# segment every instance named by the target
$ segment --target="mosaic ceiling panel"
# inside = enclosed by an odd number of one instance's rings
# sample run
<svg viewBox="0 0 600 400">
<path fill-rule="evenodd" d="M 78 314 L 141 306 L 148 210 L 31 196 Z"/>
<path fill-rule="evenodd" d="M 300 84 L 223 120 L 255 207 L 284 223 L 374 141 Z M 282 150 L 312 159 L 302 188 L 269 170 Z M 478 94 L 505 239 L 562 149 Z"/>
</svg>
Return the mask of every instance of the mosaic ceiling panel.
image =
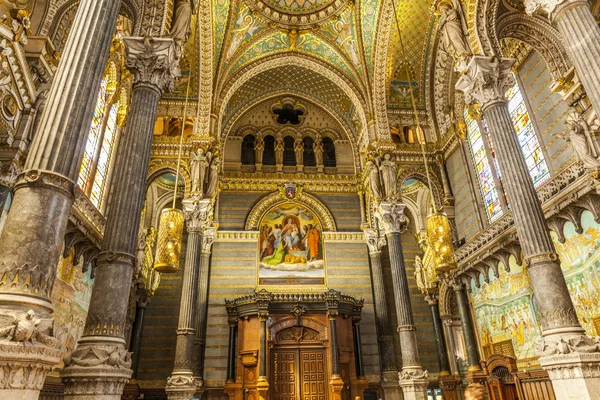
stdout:
<svg viewBox="0 0 600 400">
<path fill-rule="evenodd" d="M 374 44 L 377 20 L 379 14 L 380 6 L 379 0 L 363 0 L 360 7 L 361 13 L 362 38 L 366 63 L 369 74 L 371 73 L 373 60 Z"/>
<path fill-rule="evenodd" d="M 388 99 L 388 107 L 400 107 L 405 108 L 411 106 L 410 91 L 414 93 L 418 106 L 425 108 L 425 88 L 427 61 L 432 33 L 435 26 L 435 18 L 431 10 L 431 0 L 400 0 L 395 2 L 398 21 L 406 54 L 403 57 L 399 33 L 394 20 L 390 38 L 388 58 L 388 82 L 389 86 Z M 411 79 L 409 83 L 404 64 L 407 63 Z"/>
<path fill-rule="evenodd" d="M 230 6 L 230 0 L 215 0 L 213 3 L 213 15 L 215 42 L 214 56 L 214 60 L 215 68 L 220 58 L 221 50 L 223 44 L 224 38 Z"/>
</svg>

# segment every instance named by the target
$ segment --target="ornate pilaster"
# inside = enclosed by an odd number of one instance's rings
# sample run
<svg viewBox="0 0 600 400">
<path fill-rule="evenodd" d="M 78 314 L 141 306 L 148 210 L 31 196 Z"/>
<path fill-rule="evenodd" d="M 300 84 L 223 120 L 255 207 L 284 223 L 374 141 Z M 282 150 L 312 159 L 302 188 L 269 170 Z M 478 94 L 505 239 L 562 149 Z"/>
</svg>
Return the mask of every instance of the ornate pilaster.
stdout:
<svg viewBox="0 0 600 400">
<path fill-rule="evenodd" d="M 53 308 L 50 297 L 69 216 L 74 199 L 74 190 L 96 99 L 91 93 L 98 93 L 120 7 L 120 1 L 94 0 L 83 0 L 79 3 L 72 29 L 77 34 L 69 35 L 48 94 L 46 103 L 33 138 L 23 172 L 18 175 L 13 200 L 0 241 L 0 274 L 3 278 L 0 287 L 0 313 L 7 316 L 0 325 L 0 330 L 5 338 L 0 347 L 0 398 L 37 399 L 47 372 L 60 361 L 60 353 L 52 336 Z M 48 340 L 39 340 L 14 334 L 17 327 L 42 334 Z M 35 326 L 30 325 L 38 320 L 45 322 Z"/>
<path fill-rule="evenodd" d="M 194 342 L 197 326 L 197 303 L 199 278 L 203 237 L 203 231 L 212 215 L 211 203 L 210 199 L 199 199 L 193 196 L 182 202 L 188 233 L 187 245 L 178 324 L 174 369 L 167 381 L 166 390 L 169 399 L 186 400 L 192 397 L 196 391 L 197 385 L 194 370 L 193 355 L 195 351 Z"/>
<path fill-rule="evenodd" d="M 210 272 L 210 258 L 212 247 L 216 233 L 216 229 L 212 227 L 208 227 L 203 231 L 200 259 L 200 270 L 198 278 L 198 292 L 196 309 L 198 317 L 196 321 L 196 334 L 194 340 L 194 351 L 192 357 L 197 388 L 196 397 L 202 398 L 201 393 L 204 388 L 203 380 L 204 370 L 206 335 L 206 328 L 208 309 L 208 287 Z"/>
<path fill-rule="evenodd" d="M 586 92 L 596 112 L 600 113 L 600 65 L 600 28 L 592 12 L 590 2 L 586 0 L 525 0 L 525 6 L 527 14 L 532 14 L 540 12 L 548 15 L 550 19 L 557 28 L 561 35 L 563 43 L 569 55 L 582 82 Z"/>
<path fill-rule="evenodd" d="M 382 373 L 381 384 L 383 390 L 386 398 L 399 398 L 398 374 L 394 349 L 393 332 L 390 320 L 386 299 L 386 294 L 383 275 L 381 257 L 382 249 L 386 242 L 385 236 L 370 228 L 364 230 L 365 241 L 368 247 L 371 266 L 371 272 L 374 296 L 375 309 L 375 313 L 380 359 L 380 364 Z"/>
<path fill-rule="evenodd" d="M 419 357 L 416 336 L 416 330 L 413 320 L 411 301 L 403 254 L 400 234 L 406 230 L 409 222 L 404 213 L 405 205 L 395 202 L 385 201 L 380 204 L 379 209 L 378 219 L 386 234 L 388 245 L 393 284 L 402 358 L 402 369 L 399 375 L 400 385 L 403 391 L 405 400 L 427 399 L 426 391 L 428 383 L 428 373 L 421 368 Z"/>
<path fill-rule="evenodd" d="M 588 340 L 579 322 L 560 266 L 560 262 L 550 235 L 536 191 L 534 187 L 515 132 L 504 95 L 505 90 L 514 84 L 510 69 L 515 60 L 480 57 L 474 57 L 469 66 L 468 72 L 459 79 L 457 89 L 465 91 L 465 100 L 470 103 L 476 101 L 480 103 L 493 140 L 504 179 L 504 187 L 507 192 L 517 233 L 539 311 L 542 328 L 543 343 L 538 350 L 542 366 L 554 371 L 558 364 L 564 341 L 582 343 Z M 577 372 L 571 358 L 580 351 L 576 345 L 573 351 L 569 351 L 562 369 L 575 368 L 572 375 L 562 373 L 554 376 L 553 385 L 559 397 L 576 390 Z M 581 362 L 591 368 L 599 369 L 597 348 L 593 348 L 593 352 L 587 352 L 587 346 L 585 354 L 581 353 Z M 590 386 L 594 380 L 600 389 L 600 378 L 590 376 L 582 387 Z M 583 392 L 576 392 L 586 398 Z"/>
<path fill-rule="evenodd" d="M 97 260 L 96 277 L 85 328 L 77 348 L 61 374 L 65 387 L 65 399 L 120 399 L 123 388 L 132 373 L 130 355 L 124 347 L 125 343 L 123 338 L 131 280 L 134 267 L 139 225 L 145 194 L 145 184 L 158 102 L 163 90 L 171 88 L 178 69 L 178 61 L 175 56 L 173 39 L 160 39 L 128 37 L 124 39 L 127 47 L 127 66 L 134 74 L 133 92 L 127 127 L 117 152 L 110 209 L 108 215 L 102 250 Z"/>
</svg>

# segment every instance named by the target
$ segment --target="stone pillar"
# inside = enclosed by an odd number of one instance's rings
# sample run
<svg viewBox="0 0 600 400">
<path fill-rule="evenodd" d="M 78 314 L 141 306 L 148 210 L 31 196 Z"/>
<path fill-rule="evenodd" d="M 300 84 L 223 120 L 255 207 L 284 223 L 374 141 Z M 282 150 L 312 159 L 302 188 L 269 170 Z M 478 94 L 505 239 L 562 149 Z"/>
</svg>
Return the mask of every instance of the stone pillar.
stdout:
<svg viewBox="0 0 600 400">
<path fill-rule="evenodd" d="M 405 205 L 391 201 L 385 201 L 380 204 L 378 217 L 387 237 L 394 292 L 402 359 L 402 369 L 399 374 L 401 386 L 405 400 L 423 400 L 427 398 L 428 374 L 421 368 L 418 351 L 415 326 L 413 320 L 408 283 L 404 261 L 400 233 L 406 230 L 408 221 L 404 213 Z"/>
<path fill-rule="evenodd" d="M 591 400 L 600 392 L 600 354 L 594 340 L 584 335 L 584 331 L 579 322 L 560 266 L 560 262 L 550 235 L 541 206 L 527 168 L 508 110 L 505 91 L 513 85 L 514 79 L 510 70 L 515 60 L 475 56 L 469 64 L 468 70 L 457 83 L 457 89 L 465 92 L 466 103 L 478 102 L 488 124 L 504 179 L 504 187 L 510 200 L 511 212 L 524 257 L 524 265 L 527 269 L 539 311 L 543 342 L 538 348 L 540 363 L 548 372 L 558 399 L 574 398 Z M 574 13 L 581 8 L 572 8 Z"/>
<path fill-rule="evenodd" d="M 235 382 L 236 376 L 236 358 L 237 360 L 236 351 L 237 322 L 237 319 L 230 320 L 229 321 L 229 339 L 228 354 L 227 377 L 227 382 L 231 383 Z"/>
<path fill-rule="evenodd" d="M 481 371 L 480 360 L 481 360 L 472 319 L 471 317 L 470 308 L 465 288 L 462 282 L 458 281 L 453 281 L 451 284 L 455 293 L 461 321 L 467 355 L 468 367 L 468 372 L 474 372 Z"/>
<path fill-rule="evenodd" d="M 331 352 L 332 374 L 329 383 L 333 400 L 341 400 L 342 398 L 341 392 L 342 392 L 344 384 L 340 374 L 339 355 L 339 349 L 337 337 L 337 326 L 336 321 L 338 314 L 338 309 L 330 308 L 327 313 L 329 321 L 329 333 L 331 344 Z"/>
<path fill-rule="evenodd" d="M 525 6 L 527 13 L 532 14 L 538 12 L 542 12 L 547 15 L 561 34 L 563 43 L 574 65 L 575 69 L 596 112 L 600 115 L 600 28 L 591 10 L 590 2 L 586 0 L 525 0 Z"/>
<path fill-rule="evenodd" d="M 394 347 L 393 332 L 387 305 L 382 266 L 381 255 L 382 249 L 386 242 L 385 237 L 381 235 L 375 230 L 369 228 L 364 230 L 365 239 L 369 251 L 374 298 L 375 313 L 380 359 L 380 364 L 382 373 L 381 380 L 381 386 L 386 399 L 395 399 L 400 398 L 400 388 L 398 384 L 398 372 Z"/>
<path fill-rule="evenodd" d="M 175 55 L 175 47 L 172 39 L 133 38 L 129 37 L 124 39 L 127 49 L 127 66 L 134 75 L 132 99 L 127 128 L 117 152 L 115 171 L 111 194 L 111 206 L 108 214 L 102 249 L 97 259 L 96 277 L 83 335 L 61 375 L 65 386 L 65 399 L 90 399 L 119 400 L 125 384 L 132 375 L 130 353 L 125 349 L 124 332 L 131 281 L 135 262 L 139 223 L 146 192 L 146 179 L 158 102 L 164 88 L 171 88 L 175 76 L 178 72 L 178 61 Z"/>
<path fill-rule="evenodd" d="M 363 364 L 361 344 L 360 327 L 360 321 L 353 321 L 353 331 L 355 363 L 356 373 L 357 377 L 364 377 L 364 369 Z"/>
<path fill-rule="evenodd" d="M 200 272 L 198 278 L 198 292 L 196 309 L 198 316 L 195 329 L 196 335 L 194 341 L 194 349 L 192 358 L 194 367 L 194 375 L 196 378 L 197 389 L 196 394 L 198 398 L 202 398 L 201 394 L 204 389 L 204 383 L 203 381 L 204 369 L 206 334 L 206 329 L 208 309 L 208 287 L 210 272 L 210 259 L 212 246 L 216 233 L 216 229 L 212 227 L 208 227 L 204 231 L 202 240 L 200 260 Z"/>
<path fill-rule="evenodd" d="M 441 152 L 436 154 L 436 161 L 438 165 L 440 172 L 441 179 L 444 192 L 444 196 L 443 201 L 445 205 L 454 205 L 454 198 L 448 176 L 443 155 Z"/>
<path fill-rule="evenodd" d="M 35 335 L 42 339 L 27 344 L 26 352 L 24 340 L 8 333 L 0 345 L 0 363 L 3 367 L 0 373 L 0 398 L 37 399 L 47 372 L 60 361 L 61 353 L 51 331 L 53 307 L 50 298 L 67 224 L 74 198 L 74 187 L 77 180 L 97 94 L 106 63 L 121 1 L 95 0 L 81 0 L 71 30 L 78 33 L 69 35 L 55 75 L 22 172 L 17 178 L 12 204 L 0 242 L 0 275 L 10 284 L 0 283 L 0 313 L 16 316 L 15 322 L 0 322 L 0 332 L 16 324 L 29 324 L 39 318 L 47 322 L 34 328 Z"/>
<path fill-rule="evenodd" d="M 366 210 L 364 192 L 362 191 L 357 192 L 359 199 L 359 204 L 361 216 L 361 228 L 362 230 L 367 229 L 369 225 L 367 221 Z"/>
<path fill-rule="evenodd" d="M 438 296 L 435 294 L 427 294 L 425 299 L 431 309 L 434 333 L 438 353 L 439 375 L 444 376 L 450 375 L 450 369 L 445 339 L 444 338 L 442 322 L 439 311 L 438 300 Z"/>
<path fill-rule="evenodd" d="M 267 326 L 266 324 L 268 316 L 268 311 L 260 311 L 258 317 L 260 322 L 259 343 L 259 376 L 256 384 L 259 400 L 266 400 L 268 395 L 269 383 L 266 375 L 267 371 L 267 358 L 266 354 L 267 350 Z"/>
<path fill-rule="evenodd" d="M 131 368 L 133 372 L 132 379 L 137 379 L 143 332 L 143 325 L 145 314 L 149 301 L 149 297 L 146 291 L 144 289 L 145 295 L 138 296 L 135 317 L 132 330 L 130 351 L 132 352 L 132 363 Z"/>
<path fill-rule="evenodd" d="M 197 385 L 193 368 L 194 339 L 197 327 L 197 313 L 198 281 L 201 259 L 200 255 L 203 239 L 202 233 L 206 223 L 209 219 L 211 214 L 210 199 L 198 199 L 193 196 L 182 202 L 188 233 L 185 263 L 177 333 L 175 359 L 173 372 L 167 381 L 165 389 L 169 399 L 182 400 L 187 400 L 192 397 L 196 391 Z"/>
</svg>

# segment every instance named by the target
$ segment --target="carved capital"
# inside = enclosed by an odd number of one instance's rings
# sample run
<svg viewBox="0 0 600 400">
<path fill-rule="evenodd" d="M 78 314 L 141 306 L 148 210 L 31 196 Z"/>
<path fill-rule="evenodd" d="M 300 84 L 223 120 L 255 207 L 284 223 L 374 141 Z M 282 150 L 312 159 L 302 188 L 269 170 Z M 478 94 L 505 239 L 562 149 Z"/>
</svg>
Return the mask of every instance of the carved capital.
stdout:
<svg viewBox="0 0 600 400">
<path fill-rule="evenodd" d="M 192 197 L 182 201 L 182 206 L 188 232 L 200 232 L 206 228 L 211 223 L 213 214 L 213 208 L 211 204 L 211 200 L 207 198 L 203 199 L 199 199 Z"/>
<path fill-rule="evenodd" d="M 212 245 L 213 245 L 217 230 L 213 227 L 210 227 L 205 229 L 202 236 L 201 251 L 204 254 L 210 254 L 211 252 Z"/>
<path fill-rule="evenodd" d="M 47 373 L 54 368 L 60 360 L 63 351 L 40 344 L 30 344 L 26 345 L 16 342 L 0 342 L 0 362 L 3 366 L 0 370 L 0 390 L 12 389 L 13 390 L 41 390 Z"/>
<path fill-rule="evenodd" d="M 566 6 L 570 4 L 578 3 L 583 4 L 589 4 L 588 0 L 525 0 L 525 10 L 527 14 L 531 15 L 538 14 L 542 14 L 547 16 L 552 22 L 557 14 L 559 10 L 563 8 L 562 6 Z"/>
<path fill-rule="evenodd" d="M 477 103 L 481 105 L 483 109 L 497 102 L 506 101 L 505 94 L 506 90 L 513 86 L 515 82 L 511 69 L 515 62 L 515 59 L 493 57 L 477 56 L 473 56 L 466 70 L 456 84 L 456 89 L 464 93 L 465 103 L 470 104 Z"/>
<path fill-rule="evenodd" d="M 427 294 L 424 298 L 428 305 L 433 306 L 437 304 L 438 302 L 438 295 L 436 294 Z"/>
<path fill-rule="evenodd" d="M 379 234 L 379 232 L 375 230 L 367 227 L 364 231 L 364 238 L 369 250 L 369 254 L 373 255 L 381 253 L 383 246 L 385 246 L 386 242 L 385 236 Z"/>
<path fill-rule="evenodd" d="M 75 186 L 75 183 L 67 177 L 52 171 L 42 170 L 25 170 L 17 176 L 14 188 L 16 190 L 24 186 L 35 187 L 42 187 L 59 192 L 71 199 L 75 198 L 74 190 Z"/>
<path fill-rule="evenodd" d="M 386 234 L 397 233 L 401 233 L 407 229 L 409 221 L 404 212 L 406 205 L 401 203 L 391 202 L 386 201 L 380 204 L 377 217 Z"/>
<path fill-rule="evenodd" d="M 126 60 L 126 66 L 134 75 L 134 85 L 138 84 L 149 85 L 161 94 L 163 90 L 170 91 L 174 90 L 174 79 L 180 75 L 179 65 L 179 61 L 174 40 L 170 38 L 134 37 L 124 37 L 127 55 Z"/>
</svg>

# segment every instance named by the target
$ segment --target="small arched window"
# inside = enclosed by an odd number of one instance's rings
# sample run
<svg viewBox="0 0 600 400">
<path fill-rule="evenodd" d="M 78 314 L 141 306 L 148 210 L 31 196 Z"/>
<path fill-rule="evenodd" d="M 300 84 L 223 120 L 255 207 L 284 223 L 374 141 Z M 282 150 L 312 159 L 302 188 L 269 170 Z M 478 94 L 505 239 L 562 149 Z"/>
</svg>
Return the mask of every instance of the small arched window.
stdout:
<svg viewBox="0 0 600 400">
<path fill-rule="evenodd" d="M 242 142 L 241 157 L 241 161 L 242 165 L 255 165 L 255 153 L 254 149 L 255 143 L 255 139 L 253 135 L 249 134 L 244 137 Z"/>
<path fill-rule="evenodd" d="M 337 166 L 335 150 L 335 146 L 332 139 L 326 137 L 322 140 L 323 146 L 323 162 L 325 167 L 335 167 Z"/>
<path fill-rule="evenodd" d="M 275 138 L 269 135 L 264 138 L 263 162 L 263 165 L 276 165 L 275 154 Z"/>
<path fill-rule="evenodd" d="M 314 152 L 314 140 L 310 137 L 307 137 L 303 138 L 303 144 L 304 148 L 303 153 L 303 162 L 304 166 L 308 166 L 315 167 L 316 165 L 316 160 Z"/>
<path fill-rule="evenodd" d="M 294 151 L 294 145 L 295 141 L 293 137 L 287 135 L 284 139 L 284 143 L 283 164 L 285 166 L 296 166 L 296 159 Z"/>
</svg>

